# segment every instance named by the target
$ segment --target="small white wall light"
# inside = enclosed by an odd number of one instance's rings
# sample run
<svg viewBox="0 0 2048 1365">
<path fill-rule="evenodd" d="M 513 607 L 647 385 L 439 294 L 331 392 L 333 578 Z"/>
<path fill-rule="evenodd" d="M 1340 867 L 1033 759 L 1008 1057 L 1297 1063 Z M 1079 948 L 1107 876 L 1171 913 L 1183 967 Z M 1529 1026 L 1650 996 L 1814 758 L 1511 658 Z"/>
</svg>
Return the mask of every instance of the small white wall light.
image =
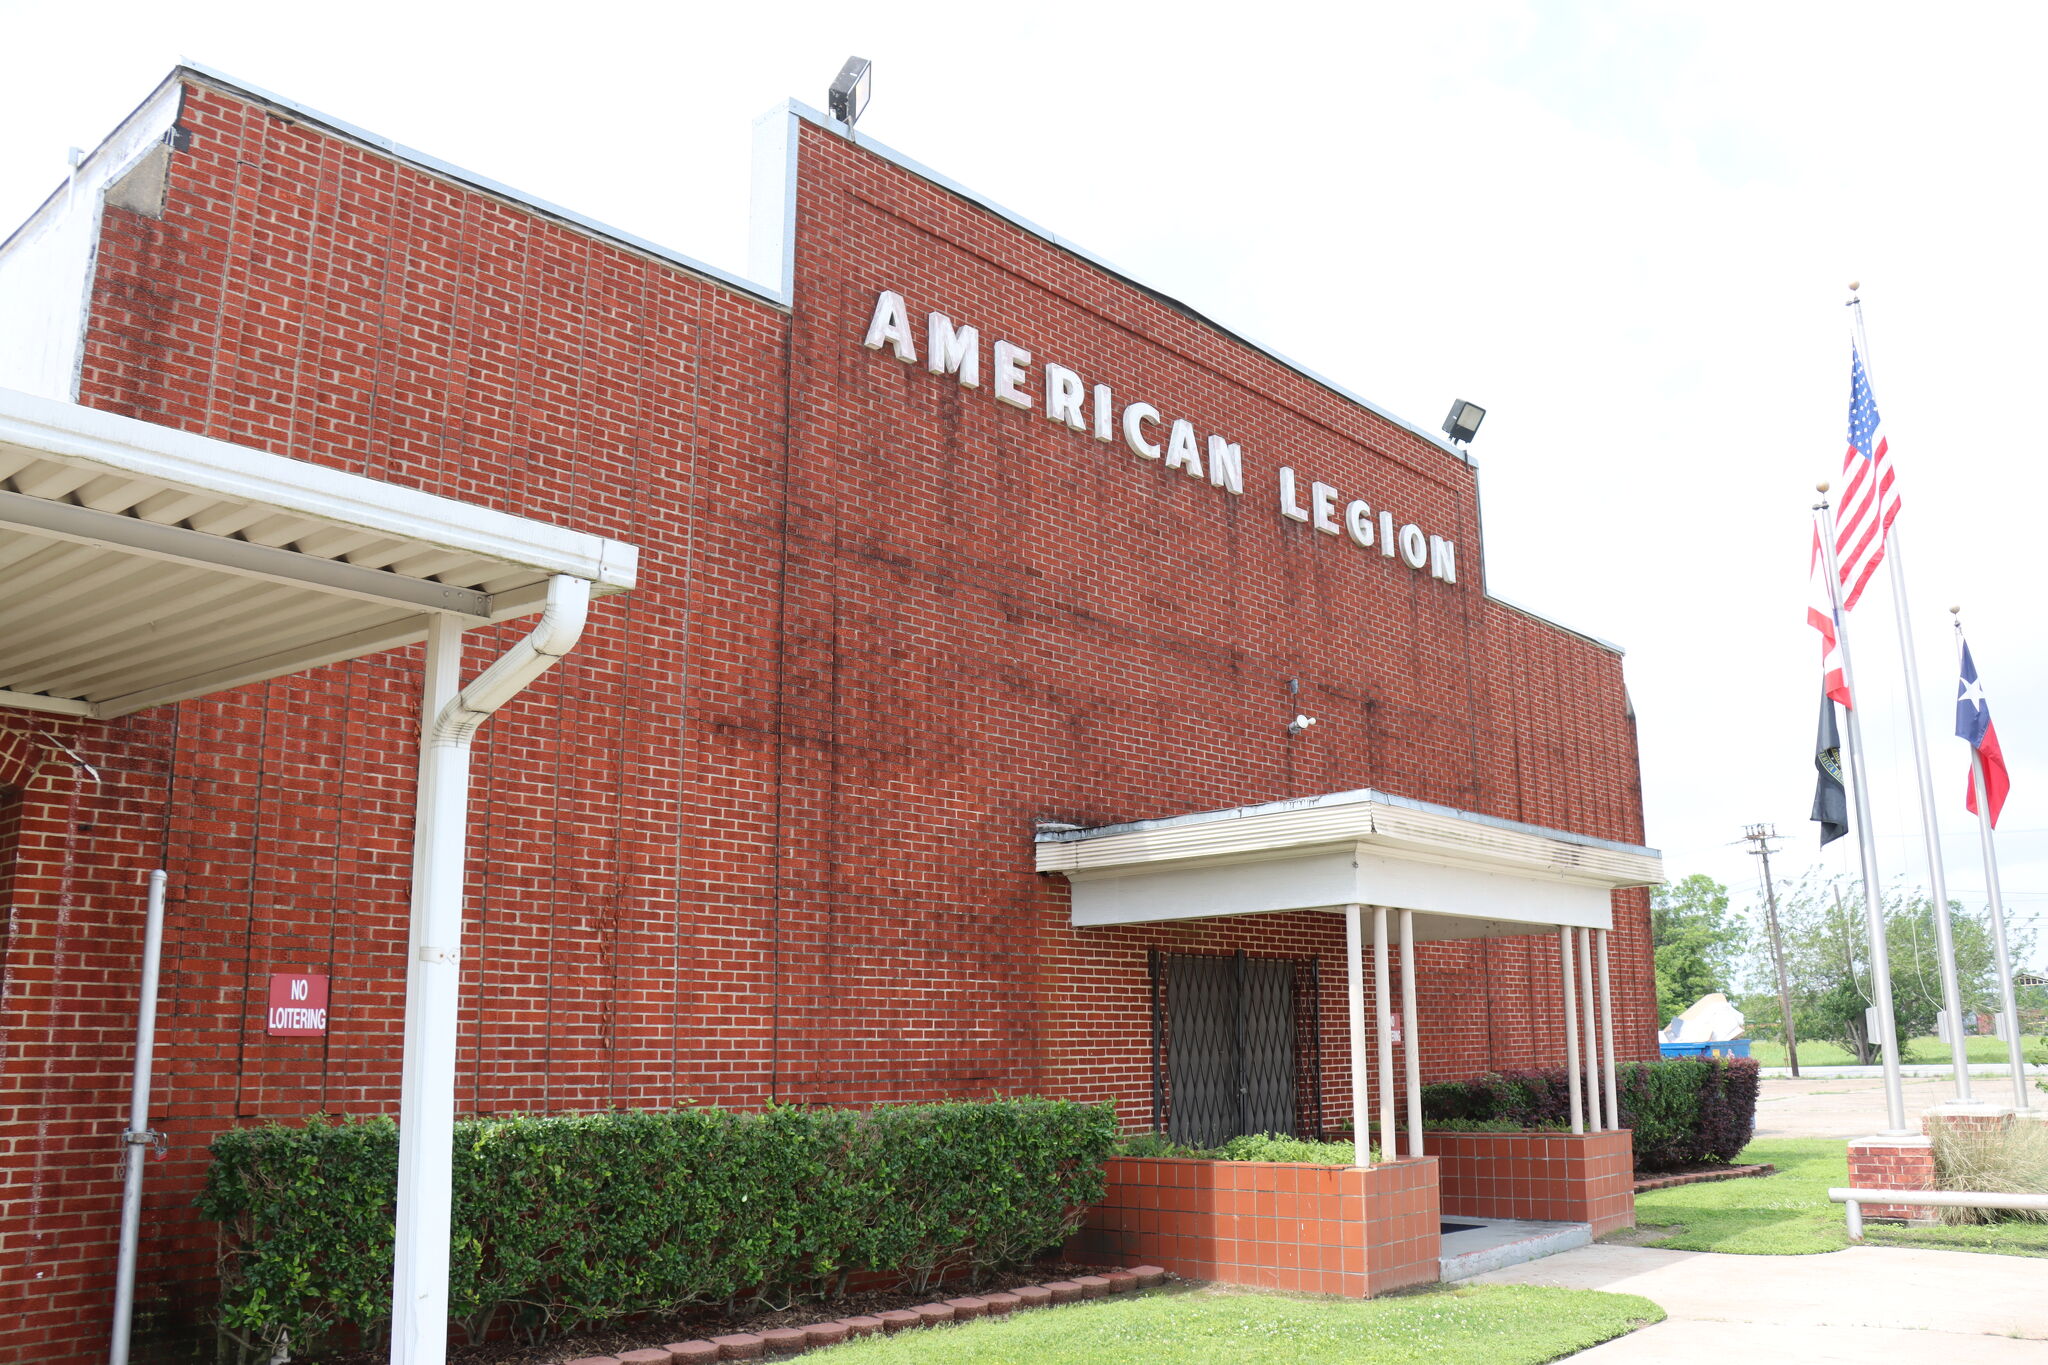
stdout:
<svg viewBox="0 0 2048 1365">
<path fill-rule="evenodd" d="M 1315 718 L 1299 713 L 1288 726 L 1288 732 L 1290 736 L 1298 735 L 1318 722 Z"/>
</svg>

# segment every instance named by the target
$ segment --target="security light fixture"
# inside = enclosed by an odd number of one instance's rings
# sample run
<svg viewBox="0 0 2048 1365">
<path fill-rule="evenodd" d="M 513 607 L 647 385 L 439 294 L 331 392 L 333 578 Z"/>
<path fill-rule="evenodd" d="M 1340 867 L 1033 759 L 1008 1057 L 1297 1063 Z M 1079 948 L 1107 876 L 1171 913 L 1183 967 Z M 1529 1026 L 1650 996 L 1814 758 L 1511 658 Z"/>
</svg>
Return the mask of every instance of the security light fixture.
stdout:
<svg viewBox="0 0 2048 1365">
<path fill-rule="evenodd" d="M 855 56 L 848 59 L 831 85 L 828 95 L 828 109 L 834 118 L 851 128 L 866 109 L 872 90 L 872 66 L 868 60 Z"/>
<path fill-rule="evenodd" d="M 1476 434 L 1486 414 L 1486 410 L 1471 402 L 1461 399 L 1454 402 L 1441 428 L 1452 441 L 1461 445 L 1468 443 Z"/>
<path fill-rule="evenodd" d="M 1298 714 L 1286 729 L 1290 736 L 1299 735 L 1317 723 L 1317 719 L 1303 714 Z"/>
</svg>

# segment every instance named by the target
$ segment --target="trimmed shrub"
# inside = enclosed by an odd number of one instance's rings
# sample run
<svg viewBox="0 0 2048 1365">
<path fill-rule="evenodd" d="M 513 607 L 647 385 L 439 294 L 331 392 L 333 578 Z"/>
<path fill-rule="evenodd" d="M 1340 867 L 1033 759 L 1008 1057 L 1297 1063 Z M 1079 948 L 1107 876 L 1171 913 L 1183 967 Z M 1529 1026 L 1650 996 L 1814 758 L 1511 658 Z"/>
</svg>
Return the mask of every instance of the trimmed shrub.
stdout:
<svg viewBox="0 0 2048 1365">
<path fill-rule="evenodd" d="M 711 1109 L 467 1120 L 456 1125 L 449 1315 L 476 1341 L 500 1327 L 527 1341 L 619 1318 L 743 1300 L 772 1307 L 840 1291 L 854 1273 L 885 1273 L 920 1291 L 946 1274 L 1007 1269 L 1064 1240 L 1103 1191 L 1102 1164 L 1117 1136 L 1110 1106 L 1022 1099 L 893 1106 L 868 1112 L 784 1107 L 746 1115 Z M 320 1116 L 301 1129 L 275 1125 L 217 1136 L 200 1211 L 220 1225 L 220 1329 L 250 1357 L 265 1358 L 283 1341 L 298 1355 L 339 1330 L 370 1346 L 389 1328 L 398 1129 L 388 1118 L 334 1121 Z"/>
<path fill-rule="evenodd" d="M 1351 1166 L 1355 1159 L 1355 1144 L 1349 1141 L 1329 1142 L 1300 1139 L 1275 1132 L 1238 1136 L 1225 1142 L 1214 1155 L 1227 1161 L 1302 1163 Z"/>
<path fill-rule="evenodd" d="M 1425 1118 L 1425 1132 L 1501 1133 L 1506 1132 L 1547 1131 L 1561 1132 L 1568 1130 L 1568 1123 L 1563 1121 L 1551 1123 L 1531 1123 L 1505 1119 L 1431 1119 Z"/>
<path fill-rule="evenodd" d="M 1737 1058 L 1677 1058 L 1617 1065 L 1617 1085 L 1622 1124 L 1631 1130 L 1636 1168 L 1647 1172 L 1734 1160 L 1752 1137 L 1760 1071 L 1754 1061 Z M 1569 1126 L 1569 1080 L 1565 1068 L 1490 1073 L 1469 1080 L 1426 1086 L 1423 1093 L 1424 1125 L 1472 1130 L 1549 1129 Z"/>
</svg>

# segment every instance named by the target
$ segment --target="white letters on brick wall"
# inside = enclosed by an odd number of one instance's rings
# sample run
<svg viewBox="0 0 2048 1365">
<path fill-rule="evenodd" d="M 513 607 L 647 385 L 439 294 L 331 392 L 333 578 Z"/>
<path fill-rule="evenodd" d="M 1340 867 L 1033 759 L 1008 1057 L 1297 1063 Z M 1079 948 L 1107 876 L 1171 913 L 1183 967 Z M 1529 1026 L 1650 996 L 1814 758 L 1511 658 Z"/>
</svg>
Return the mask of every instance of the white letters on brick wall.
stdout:
<svg viewBox="0 0 2048 1365">
<path fill-rule="evenodd" d="M 1003 338 L 991 343 L 992 395 L 1002 403 L 1027 411 L 1038 407 L 1045 418 L 1108 445 L 1120 438 L 1131 454 L 1181 472 L 1233 497 L 1244 493 L 1244 454 L 1241 445 L 1216 432 L 1206 433 L 1206 446 L 1193 418 L 1167 415 L 1149 401 L 1127 401 L 1120 407 L 1110 384 L 1095 383 L 1071 367 L 1049 361 L 1039 364 L 1043 407 L 1031 390 L 1032 351 Z M 1397 523 L 1394 513 L 1331 483 L 1301 477 L 1291 464 L 1277 467 L 1277 510 L 1280 516 L 1381 555 L 1447 584 L 1457 583 L 1455 542 L 1412 523 Z M 926 316 L 926 369 L 935 376 L 952 375 L 961 388 L 981 387 L 981 335 L 977 326 L 956 324 L 950 314 L 932 310 Z M 887 349 L 899 360 L 913 365 L 919 360 L 905 297 L 893 290 L 879 291 L 862 343 L 870 350 Z"/>
</svg>

